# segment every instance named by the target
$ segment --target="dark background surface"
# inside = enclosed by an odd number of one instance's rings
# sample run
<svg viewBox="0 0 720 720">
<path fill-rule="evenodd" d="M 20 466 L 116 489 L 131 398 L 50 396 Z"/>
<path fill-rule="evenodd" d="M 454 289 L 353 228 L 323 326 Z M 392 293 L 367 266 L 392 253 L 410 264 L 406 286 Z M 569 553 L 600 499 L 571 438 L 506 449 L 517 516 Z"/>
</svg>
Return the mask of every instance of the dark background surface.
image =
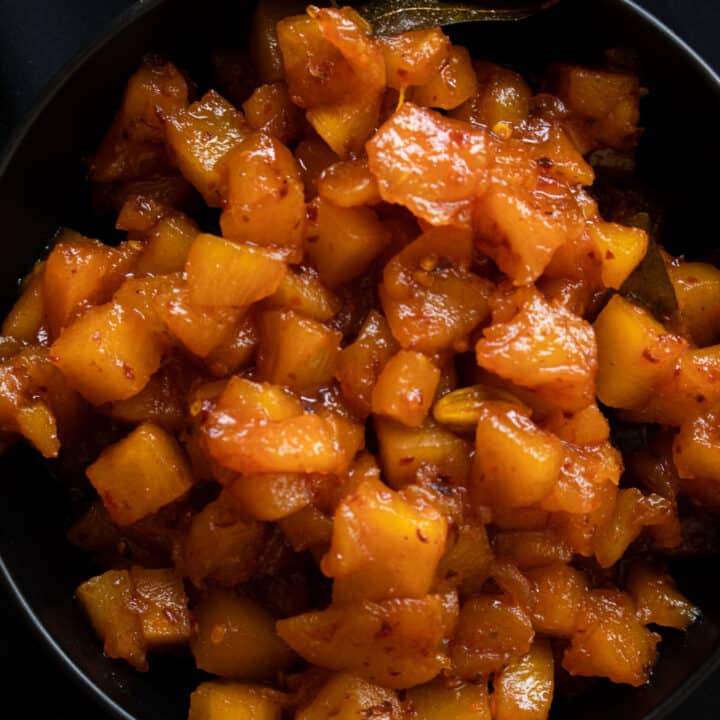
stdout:
<svg viewBox="0 0 720 720">
<path fill-rule="evenodd" d="M 131 0 L 0 0 L 0 148 L 7 142 L 15 126 L 41 95 L 45 84 L 71 57 L 95 38 L 116 14 L 130 5 Z M 6 699 L 15 698 L 22 717 L 31 720 L 76 720 L 87 717 L 103 720 L 97 709 L 62 673 L 28 629 L 23 618 L 7 597 L 0 593 L 0 618 L 4 632 L 0 657 L 3 667 L 0 677 L 0 686 Z M 720 24 L 720 4 L 715 0 L 640 0 L 640 4 L 656 14 L 702 55 L 716 70 L 720 70 L 720 44 L 716 41 Z M 715 720 L 720 717 L 720 674 L 706 681 L 699 690 L 676 711 L 671 720 L 690 717 L 694 720 Z M 13 711 L 8 707 L 0 716 Z M 11 482 L 13 478 L 4 478 L 3 482 Z"/>
</svg>

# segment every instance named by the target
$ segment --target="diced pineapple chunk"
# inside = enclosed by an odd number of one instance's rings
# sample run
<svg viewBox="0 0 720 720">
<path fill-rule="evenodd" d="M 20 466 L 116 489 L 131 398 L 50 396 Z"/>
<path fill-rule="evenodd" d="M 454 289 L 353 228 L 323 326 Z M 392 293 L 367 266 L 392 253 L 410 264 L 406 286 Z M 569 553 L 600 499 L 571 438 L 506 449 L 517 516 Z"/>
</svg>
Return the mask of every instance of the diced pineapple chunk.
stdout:
<svg viewBox="0 0 720 720">
<path fill-rule="evenodd" d="M 191 302 L 190 291 L 185 284 L 175 281 L 160 288 L 152 299 L 152 308 L 170 333 L 182 343 L 190 352 L 201 357 L 207 357 L 214 350 L 230 338 L 245 309 L 223 306 L 217 307 L 196 305 Z"/>
<path fill-rule="evenodd" d="M 368 682 L 359 677 L 345 673 L 333 674 L 310 703 L 296 713 L 296 720 L 327 720 L 331 717 L 335 720 L 354 720 L 381 711 L 389 718 L 400 718 L 402 714 L 401 707 L 396 693 L 390 690 Z"/>
<path fill-rule="evenodd" d="M 192 487 L 193 481 L 187 461 L 175 439 L 165 431 L 150 423 L 144 423 L 122 440 L 106 448 L 95 462 L 86 469 L 88 477 L 102 499 L 113 521 L 119 525 L 128 525 L 154 512 L 185 494 Z"/>
<path fill-rule="evenodd" d="M 259 249 L 235 243 L 210 234 L 199 234 L 191 245 L 185 269 L 190 300 L 194 305 L 209 306 L 229 306 L 240 307 L 247 306 L 275 292 L 286 272 L 286 263 Z M 222 282 L 217 281 L 222 276 Z"/>
<path fill-rule="evenodd" d="M 135 601 L 140 613 L 142 635 L 148 651 L 155 651 L 186 644 L 190 638 L 190 614 L 188 608 L 188 599 L 185 593 L 182 579 L 174 569 L 150 569 L 139 567 L 131 567 L 130 574 L 134 589 Z"/>
<path fill-rule="evenodd" d="M 434 397 L 440 378 L 440 369 L 427 357 L 421 353 L 409 351 L 400 351 L 388 360 L 380 373 L 372 393 L 372 409 L 374 413 L 384 415 L 411 427 L 419 427 L 425 419 Z"/>
<path fill-rule="evenodd" d="M 241 142 L 248 132 L 243 115 L 214 90 L 210 90 L 200 100 L 172 115 L 166 117 L 166 135 L 168 145 L 181 172 L 201 193 L 209 206 L 222 207 L 223 194 L 221 190 L 221 162 L 224 156 Z"/>
<path fill-rule="evenodd" d="M 109 571 L 89 580 L 78 587 L 76 594 L 98 636 L 103 640 L 105 653 L 112 658 L 125 659 L 138 670 L 147 670 L 146 650 L 140 615 L 133 608 L 133 586 L 128 570 Z"/>
<path fill-rule="evenodd" d="M 338 207 L 326 201 L 319 199 L 313 207 L 315 219 L 309 231 L 307 242 L 307 254 L 310 261 L 318 271 L 321 280 L 332 289 L 344 284 L 364 273 L 374 258 L 378 256 L 390 240 L 390 235 L 373 210 L 365 207 Z"/>
<path fill-rule="evenodd" d="M 457 615 L 457 601 L 449 607 L 444 597 L 431 595 L 421 599 L 395 599 L 378 603 L 366 602 L 339 608 L 332 607 L 324 611 L 312 612 L 282 620 L 277 623 L 278 633 L 296 652 L 310 662 L 321 667 L 354 673 L 387 688 L 400 689 L 427 682 L 438 674 L 446 660 L 440 652 L 441 641 L 451 632 Z"/>
<path fill-rule="evenodd" d="M 293 661 L 293 653 L 276 633 L 274 619 L 260 605 L 232 591 L 213 590 L 201 600 L 194 610 L 196 629 L 191 640 L 191 647 L 197 668 L 222 677 L 239 680 L 270 680 Z"/>
<path fill-rule="evenodd" d="M 648 237 L 646 232 L 640 228 L 628 227 L 615 223 L 601 222 L 588 225 L 588 231 L 596 246 L 601 262 L 601 278 L 605 287 L 619 289 L 646 254 L 648 243 Z"/>
<path fill-rule="evenodd" d="M 456 633 L 450 648 L 450 655 L 453 662 L 455 672 L 459 677 L 471 680 L 478 676 L 500 671 L 506 664 L 515 658 L 519 659 L 529 652 L 534 636 L 531 621 L 523 609 L 506 598 L 483 595 L 467 600 L 462 608 Z"/>
<path fill-rule="evenodd" d="M 211 502 L 193 516 L 182 542 L 181 553 L 181 564 L 184 573 L 196 587 L 203 587 L 208 581 L 223 586 L 232 587 L 251 578 L 257 570 L 260 556 L 267 537 L 266 527 L 253 519 L 235 505 L 226 501 L 222 495 L 218 500 Z"/>
<path fill-rule="evenodd" d="M 157 223 L 149 232 L 145 246 L 141 252 L 133 269 L 136 275 L 145 274 L 161 275 L 179 272 L 183 271 L 191 245 L 199 231 L 194 221 L 180 213 L 171 213 L 159 219 Z"/>
<path fill-rule="evenodd" d="M 124 274 L 128 272 L 136 258 L 137 253 L 128 247 L 122 249 L 109 247 L 96 240 L 91 240 L 69 230 L 64 230 L 60 235 L 46 262 L 44 274 L 44 299 L 49 327 L 54 337 L 58 336 L 61 330 L 82 314 L 89 307 L 107 302 L 122 282 Z"/>
<path fill-rule="evenodd" d="M 43 337 L 47 341 L 46 317 L 44 291 L 44 280 L 45 262 L 37 264 L 33 270 L 23 282 L 20 296 L 15 303 L 3 322 L 2 327 L 2 336 L 11 337 L 17 340 L 34 344 L 41 341 Z"/>
<path fill-rule="evenodd" d="M 493 679 L 493 720 L 547 720 L 554 693 L 554 661 L 552 648 L 548 640 L 543 639 L 534 641 L 526 657 L 512 661 Z"/>
<path fill-rule="evenodd" d="M 463 46 L 452 46 L 439 66 L 438 71 L 424 83 L 420 84 L 412 89 L 412 100 L 420 105 L 447 110 L 452 110 L 475 96 L 478 86 L 478 81 L 469 52 Z"/>
<path fill-rule="evenodd" d="M 391 598 L 424 597 L 430 590 L 438 563 L 444 552 L 448 521 L 432 507 L 417 509 L 407 502 L 402 495 L 386 487 L 378 480 L 366 480 L 338 506 L 334 516 L 332 543 L 329 551 L 322 561 L 322 569 L 325 574 L 336 579 L 333 594 L 335 602 L 345 604 L 362 600 L 379 600 Z"/>
<path fill-rule="evenodd" d="M 656 646 L 661 637 L 647 630 L 637 619 L 633 603 L 629 596 L 619 591 L 596 589 L 588 593 L 579 616 L 577 629 L 572 637 L 571 644 L 565 651 L 561 666 L 572 675 L 607 677 L 614 682 L 640 686 L 647 682 L 650 669 L 653 665 L 656 657 Z"/>
<path fill-rule="evenodd" d="M 461 484 L 466 481 L 470 471 L 471 461 L 470 457 L 471 449 L 470 443 L 431 421 L 417 428 L 411 428 L 391 420 L 379 417 L 374 420 L 378 438 L 380 461 L 384 475 L 391 486 L 399 488 L 415 481 L 421 473 L 442 477 L 455 484 Z"/>
<path fill-rule="evenodd" d="M 289 262 L 296 263 L 302 261 L 305 215 L 304 193 L 297 162 L 288 149 L 278 140 L 256 131 L 243 140 L 225 159 L 227 182 L 227 203 L 221 217 L 222 235 L 235 241 L 273 248 Z"/>
<path fill-rule="evenodd" d="M 262 378 L 298 391 L 311 391 L 329 383 L 333 377 L 340 349 L 341 333 L 315 321 L 288 310 L 264 312 L 259 321 L 260 335 L 259 352 L 257 366 Z"/>
<path fill-rule="evenodd" d="M 210 681 L 202 683 L 191 695 L 188 720 L 281 720 L 282 706 L 271 697 L 266 688 L 227 682 Z"/>
<path fill-rule="evenodd" d="M 518 507 L 533 505 L 543 499 L 552 489 L 559 477 L 564 455 L 562 445 L 556 437 L 541 430 L 524 414 L 511 406 L 496 402 L 487 402 L 480 412 L 476 433 L 476 453 L 475 460 L 476 482 L 475 489 L 479 497 L 484 497 L 501 506 Z"/>
<path fill-rule="evenodd" d="M 107 402 L 129 398 L 142 390 L 160 365 L 162 348 L 160 339 L 139 316 L 116 303 L 110 303 L 90 310 L 63 331 L 61 335 L 50 348 L 50 360 L 66 377 L 69 384 L 89 401 L 97 405 Z"/>
<path fill-rule="evenodd" d="M 491 720 L 490 706 L 486 681 L 481 681 L 476 684 L 451 681 L 441 678 L 429 684 L 411 688 L 406 695 L 407 699 L 411 704 L 413 712 L 412 716 L 418 720 L 445 720 L 449 718 L 456 720 Z"/>
</svg>

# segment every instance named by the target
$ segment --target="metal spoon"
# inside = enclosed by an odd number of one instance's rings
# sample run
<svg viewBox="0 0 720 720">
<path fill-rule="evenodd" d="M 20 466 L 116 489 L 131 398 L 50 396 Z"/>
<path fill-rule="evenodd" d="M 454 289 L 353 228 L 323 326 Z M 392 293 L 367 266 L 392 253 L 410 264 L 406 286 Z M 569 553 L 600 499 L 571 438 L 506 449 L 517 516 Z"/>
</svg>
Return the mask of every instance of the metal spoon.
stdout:
<svg viewBox="0 0 720 720">
<path fill-rule="evenodd" d="M 371 23 L 376 34 L 385 35 L 440 26 L 469 22 L 506 21 L 515 21 L 528 18 L 557 4 L 561 0 L 489 0 L 485 3 L 453 2 L 442 0 L 367 0 L 358 4 L 357 9 L 363 17 Z"/>
</svg>

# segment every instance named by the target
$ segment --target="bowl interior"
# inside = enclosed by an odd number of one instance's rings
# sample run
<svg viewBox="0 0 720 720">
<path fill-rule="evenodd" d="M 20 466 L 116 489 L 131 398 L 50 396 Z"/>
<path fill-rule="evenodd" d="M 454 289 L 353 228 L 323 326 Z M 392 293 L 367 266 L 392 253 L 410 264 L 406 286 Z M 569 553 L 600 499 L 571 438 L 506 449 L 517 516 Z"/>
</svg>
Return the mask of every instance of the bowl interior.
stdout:
<svg viewBox="0 0 720 720">
<path fill-rule="evenodd" d="M 146 51 L 158 51 L 188 70 L 202 89 L 208 87 L 210 50 L 214 47 L 242 45 L 252 4 L 207 0 L 201 6 L 181 0 L 154 0 L 133 10 L 137 19 L 118 30 L 96 48 L 48 100 L 11 156 L 0 185 L 0 217 L 3 221 L 5 258 L 0 268 L 0 306 L 5 313 L 15 298 L 18 277 L 26 273 L 62 224 L 92 236 L 109 238 L 110 222 L 91 213 L 82 159 L 96 144 L 118 104 L 125 81 Z M 533 73 L 552 61 L 599 62 L 607 47 L 629 47 L 638 51 L 649 96 L 643 101 L 643 125 L 648 129 L 641 141 L 640 171 L 644 181 L 661 195 L 666 213 L 665 243 L 672 252 L 697 257 L 713 256 L 718 250 L 717 238 L 709 232 L 707 218 L 714 187 L 704 180 L 707 161 L 718 157 L 718 135 L 700 131 L 720 120 L 720 82 L 691 52 L 631 4 L 622 0 L 564 0 L 558 7 L 530 21 L 509 25 L 491 24 L 456 27 L 451 34 L 478 56 Z M 64 541 L 65 524 L 81 490 L 59 482 L 32 452 L 19 444 L 0 460 L 0 554 L 26 604 L 76 669 L 95 685 L 109 712 L 123 718 L 185 718 L 188 695 L 198 680 L 189 660 L 155 657 L 150 675 L 139 675 L 120 662 L 107 660 L 72 597 L 77 584 L 97 571 L 89 561 Z M 660 660 L 652 684 L 638 690 L 596 682 L 560 703 L 554 710 L 553 718 L 605 718 L 614 713 L 626 720 L 660 717 L 687 687 L 720 659 L 720 599 L 706 579 L 720 569 L 718 559 L 682 561 L 675 570 L 681 587 L 703 610 L 705 619 L 686 634 L 665 632 Z"/>
</svg>

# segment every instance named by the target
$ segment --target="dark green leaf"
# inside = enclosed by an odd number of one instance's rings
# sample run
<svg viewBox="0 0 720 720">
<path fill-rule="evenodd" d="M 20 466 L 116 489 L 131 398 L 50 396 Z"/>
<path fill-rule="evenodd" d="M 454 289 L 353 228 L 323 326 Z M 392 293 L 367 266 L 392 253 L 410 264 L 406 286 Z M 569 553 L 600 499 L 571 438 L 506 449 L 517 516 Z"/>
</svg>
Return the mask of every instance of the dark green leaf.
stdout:
<svg viewBox="0 0 720 720">
<path fill-rule="evenodd" d="M 648 249 L 644 259 L 621 287 L 620 293 L 629 299 L 647 308 L 660 321 L 665 323 L 673 319 L 678 309 L 676 294 L 665 265 L 660 248 L 663 223 L 663 213 L 661 204 L 646 189 L 631 181 L 615 185 L 602 177 L 593 189 L 599 201 L 603 216 L 609 220 L 630 226 L 639 227 L 645 230 L 649 237 Z"/>
<path fill-rule="evenodd" d="M 649 240 L 648 249 L 644 259 L 621 287 L 620 293 L 627 298 L 647 307 L 656 318 L 664 322 L 672 319 L 678 308 L 677 298 L 658 244 L 651 235 Z"/>
<path fill-rule="evenodd" d="M 556 4 L 559 0 L 490 0 L 464 3 L 448 2 L 441 0 L 368 0 L 364 2 L 352 3 L 364 18 L 369 21 L 378 35 L 387 35 L 413 30 L 468 22 L 521 20 L 551 6 Z"/>
</svg>

